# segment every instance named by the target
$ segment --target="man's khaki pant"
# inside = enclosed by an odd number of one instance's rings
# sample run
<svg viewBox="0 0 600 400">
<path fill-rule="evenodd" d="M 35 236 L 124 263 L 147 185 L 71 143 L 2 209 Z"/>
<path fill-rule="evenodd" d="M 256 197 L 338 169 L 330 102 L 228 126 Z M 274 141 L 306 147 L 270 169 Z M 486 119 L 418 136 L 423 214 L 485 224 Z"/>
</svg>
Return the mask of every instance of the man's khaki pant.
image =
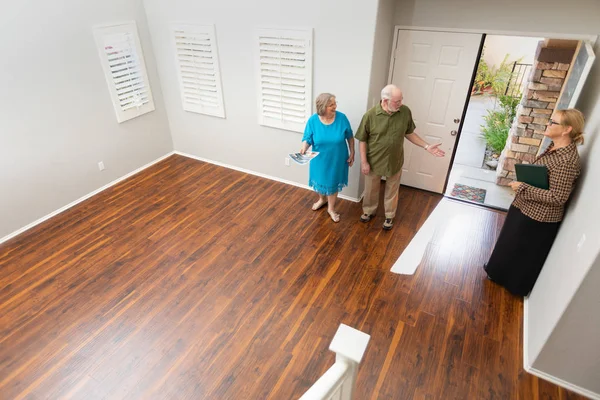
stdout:
<svg viewBox="0 0 600 400">
<path fill-rule="evenodd" d="M 381 176 L 375 175 L 371 172 L 368 176 L 365 176 L 365 185 L 363 201 L 363 213 L 371 215 L 375 215 L 378 205 L 380 188 Z M 385 218 L 393 218 L 395 217 L 398 201 L 398 195 L 402 171 L 401 169 L 398 173 L 390 177 L 386 177 L 384 200 Z"/>
</svg>

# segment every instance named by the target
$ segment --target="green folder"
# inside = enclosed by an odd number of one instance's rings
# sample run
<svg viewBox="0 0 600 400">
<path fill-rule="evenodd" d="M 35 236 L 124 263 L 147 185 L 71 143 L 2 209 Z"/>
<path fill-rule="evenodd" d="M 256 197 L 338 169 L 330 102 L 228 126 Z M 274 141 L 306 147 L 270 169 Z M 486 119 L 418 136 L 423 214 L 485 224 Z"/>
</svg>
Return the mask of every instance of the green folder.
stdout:
<svg viewBox="0 0 600 400">
<path fill-rule="evenodd" d="M 516 175 L 517 177 L 517 181 L 525 183 L 538 188 L 545 189 L 545 190 L 549 189 L 549 180 L 547 167 L 545 165 L 525 164 L 515 164 Z"/>
</svg>

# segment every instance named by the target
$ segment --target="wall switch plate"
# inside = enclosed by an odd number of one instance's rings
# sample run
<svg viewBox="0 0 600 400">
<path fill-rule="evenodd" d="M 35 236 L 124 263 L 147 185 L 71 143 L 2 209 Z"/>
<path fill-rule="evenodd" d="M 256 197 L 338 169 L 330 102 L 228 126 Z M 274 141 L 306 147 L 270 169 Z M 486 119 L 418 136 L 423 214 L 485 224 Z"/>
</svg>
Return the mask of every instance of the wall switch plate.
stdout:
<svg viewBox="0 0 600 400">
<path fill-rule="evenodd" d="M 98 167 L 100 171 L 106 170 L 105 169 L 105 167 L 103 162 L 101 160 L 98 164 Z"/>
<path fill-rule="evenodd" d="M 285 160 L 285 165 L 289 167 L 290 165 L 290 158 L 286 157 Z"/>
</svg>

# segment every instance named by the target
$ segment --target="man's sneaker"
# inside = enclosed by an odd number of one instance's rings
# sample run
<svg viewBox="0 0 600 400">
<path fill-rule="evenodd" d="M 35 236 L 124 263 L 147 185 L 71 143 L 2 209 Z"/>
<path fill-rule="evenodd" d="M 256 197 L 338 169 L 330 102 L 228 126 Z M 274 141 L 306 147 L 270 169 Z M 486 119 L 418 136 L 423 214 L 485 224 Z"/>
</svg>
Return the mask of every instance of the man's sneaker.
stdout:
<svg viewBox="0 0 600 400">
<path fill-rule="evenodd" d="M 393 219 L 391 218 L 386 218 L 384 223 L 383 225 L 383 229 L 386 230 L 391 230 L 393 226 Z"/>
<path fill-rule="evenodd" d="M 360 218 L 361 222 L 368 222 L 375 216 L 373 215 L 372 215 L 364 213 L 365 214 L 362 214 Z"/>
</svg>

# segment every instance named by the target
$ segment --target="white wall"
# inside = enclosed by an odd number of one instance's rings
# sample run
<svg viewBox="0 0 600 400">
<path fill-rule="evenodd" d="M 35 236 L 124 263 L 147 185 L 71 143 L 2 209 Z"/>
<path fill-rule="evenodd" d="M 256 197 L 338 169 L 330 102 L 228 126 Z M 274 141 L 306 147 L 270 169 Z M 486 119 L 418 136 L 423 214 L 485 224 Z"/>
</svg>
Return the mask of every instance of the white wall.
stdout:
<svg viewBox="0 0 600 400">
<path fill-rule="evenodd" d="M 537 47 L 540 40 L 544 38 L 515 36 L 493 35 L 487 35 L 485 41 L 485 46 L 484 59 L 489 66 L 494 66 L 499 67 L 505 56 L 509 54 L 507 62 L 511 63 L 521 59 L 520 63 L 527 64 L 533 64 Z"/>
<path fill-rule="evenodd" d="M 3 3 L 0 15 L 0 186 L 0 239 L 46 215 L 171 151 L 172 145 L 143 8 L 139 0 L 63 0 L 59 1 L 27 0 Z M 117 124 L 92 32 L 92 25 L 125 20 L 137 20 L 157 111 L 121 124 Z M 103 160 L 107 169 L 101 173 L 98 169 L 97 163 Z"/>
<path fill-rule="evenodd" d="M 600 177 L 600 62 L 595 61 L 577 106 L 586 114 L 586 144 L 580 150 L 583 166 L 583 174 L 579 179 L 577 188 L 573 195 L 567 214 L 543 270 L 529 299 L 529 360 L 535 368 L 590 388 L 594 385 L 596 392 L 600 394 L 600 370 L 598 366 L 590 371 L 587 366 L 600 361 L 600 349 L 597 336 L 594 342 L 584 340 L 592 332 L 591 328 L 598 320 L 600 305 L 600 281 L 598 277 L 600 266 L 600 227 L 597 223 L 600 219 L 598 175 Z M 597 289 L 594 293 L 584 289 L 591 284 Z M 600 43 L 593 49 L 600 57 Z M 584 234 L 586 238 L 579 250 L 578 245 Z M 581 377 L 587 377 L 587 381 L 581 382 Z M 565 354 L 563 348 L 568 348 L 569 352 Z M 584 287 L 580 288 L 581 282 L 585 282 Z M 565 370 L 564 365 L 572 366 Z M 582 299 L 590 300 L 586 304 Z M 575 320 L 579 324 L 571 324 Z"/>
<path fill-rule="evenodd" d="M 503 1 L 489 0 L 398 0 L 395 15 L 395 24 L 412 26 L 475 29 L 485 32 L 494 30 L 501 31 L 547 33 L 571 33 L 598 34 L 598 13 L 600 5 L 596 0 L 575 0 L 568 2 L 549 2 L 545 0 L 507 0 Z M 545 33 L 538 36 L 546 37 Z"/>
<path fill-rule="evenodd" d="M 392 51 L 394 31 L 394 13 L 396 0 L 379 0 L 375 30 L 373 51 L 371 59 L 371 73 L 369 83 L 368 103 L 367 108 L 370 108 L 379 103 L 383 87 L 387 85 L 389 72 L 391 51 Z M 362 175 L 359 184 L 359 193 L 362 193 L 364 189 L 364 180 Z M 357 153 L 356 163 L 360 164 L 360 155 Z"/>
<path fill-rule="evenodd" d="M 600 373 L 597 368 L 591 372 L 583 371 L 590 361 L 598 358 L 599 349 L 596 341 L 587 341 L 588 336 L 577 336 L 580 326 L 567 324 L 590 312 L 598 312 L 597 296 L 594 302 L 590 302 L 589 293 L 582 288 L 582 293 L 578 292 L 580 284 L 586 275 L 594 277 L 590 269 L 594 265 L 594 270 L 600 266 L 594 263 L 600 251 L 600 229 L 597 202 L 600 192 L 596 179 L 600 171 L 600 139 L 596 139 L 600 126 L 600 62 L 596 62 L 592 68 L 590 79 L 582 94 L 578 106 L 587 116 L 588 143 L 582 149 L 584 174 L 579 181 L 579 185 L 556 241 L 537 283 L 528 301 L 529 315 L 527 323 L 528 336 L 526 340 L 528 361 L 538 370 L 552 374 L 567 381 L 576 382 L 583 388 L 596 389 Z M 468 0 L 397 0 L 394 24 L 419 27 L 466 29 L 482 32 L 498 31 L 517 34 L 530 33 L 537 36 L 557 38 L 545 33 L 600 35 L 600 2 L 592 0 L 580 0 L 552 3 L 551 8 L 546 0 L 474 1 Z M 556 346 L 560 340 L 569 340 L 572 352 L 565 352 Z M 577 251 L 577 243 L 585 232 L 587 239 L 581 250 Z M 558 364 L 568 362 L 573 367 L 568 374 Z M 587 359 L 576 360 L 582 354 L 587 354 Z M 573 299 L 572 307 L 562 316 Z M 600 53 L 600 48 L 595 46 L 596 54 Z M 552 341 L 547 340 L 554 331 Z M 597 287 L 600 282 L 591 282 Z"/>
<path fill-rule="evenodd" d="M 355 130 L 366 110 L 377 5 L 377 0 L 332 1 L 310 0 L 291 2 L 277 0 L 237 1 L 233 10 L 231 2 L 200 0 L 144 0 L 163 87 L 175 150 L 306 185 L 308 180 L 308 167 L 293 165 L 285 168 L 284 159 L 289 152 L 299 151 L 302 134 L 260 126 L 257 122 L 257 103 L 253 36 L 255 27 L 314 27 L 313 96 L 326 92 L 334 93 L 339 103 L 338 109 L 346 114 Z M 169 24 L 175 21 L 196 22 L 215 25 L 222 77 L 226 120 L 182 111 L 169 29 Z M 350 170 L 349 185 L 342 193 L 356 199 L 359 195 L 359 162 Z"/>
<path fill-rule="evenodd" d="M 600 282 L 600 258 L 597 258 L 590 270 L 547 341 L 535 362 L 535 367 L 540 370 L 589 390 L 600 395 L 600 293 L 598 289 Z"/>
</svg>

